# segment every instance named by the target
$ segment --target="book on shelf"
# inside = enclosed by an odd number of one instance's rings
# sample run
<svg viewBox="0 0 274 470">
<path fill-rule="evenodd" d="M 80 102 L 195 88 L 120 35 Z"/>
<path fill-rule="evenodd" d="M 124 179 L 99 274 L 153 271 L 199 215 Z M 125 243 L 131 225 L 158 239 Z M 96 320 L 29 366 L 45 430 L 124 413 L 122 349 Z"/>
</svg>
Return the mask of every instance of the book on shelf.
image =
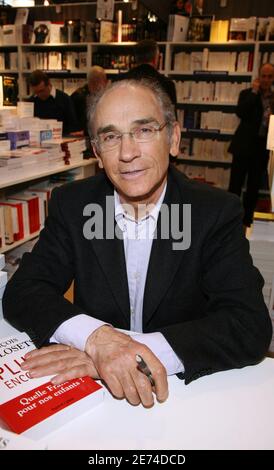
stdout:
<svg viewBox="0 0 274 470">
<path fill-rule="evenodd" d="M 16 12 L 15 21 L 15 25 L 22 25 L 27 23 L 29 13 L 29 9 L 27 8 L 18 8 Z"/>
<path fill-rule="evenodd" d="M 89 411 L 103 401 L 104 390 L 101 385 L 88 376 L 67 381 L 60 385 L 53 385 L 49 376 L 35 379 L 30 378 L 28 372 L 22 370 L 20 366 L 24 359 L 25 354 L 35 348 L 31 339 L 26 333 L 20 333 L 0 339 L 0 354 L 2 359 L 0 371 L 0 422 L 2 427 L 6 427 L 13 432 L 37 440 L 42 439 L 48 434 L 56 430 L 78 416 Z"/>
<path fill-rule="evenodd" d="M 0 205 L 0 248 L 4 248 L 6 246 L 5 235 L 5 228 L 4 211 L 4 207 L 1 207 Z"/>
<path fill-rule="evenodd" d="M 269 41 L 274 41 L 274 17 L 269 17 L 268 20 L 268 24 L 266 36 L 266 40 Z"/>
<path fill-rule="evenodd" d="M 10 225 L 6 221 L 10 216 L 11 222 L 11 242 L 18 241 L 22 239 L 26 236 L 24 223 L 23 212 L 23 208 L 22 204 L 15 201 L 4 200 L 0 200 L 0 207 L 4 207 L 5 221 L 5 226 L 7 227 Z M 6 244 L 10 238 L 9 236 Z"/>
<path fill-rule="evenodd" d="M 190 41 L 209 41 L 210 39 L 210 35 L 211 23 L 213 19 L 214 21 L 214 16 L 210 15 L 206 16 L 194 16 L 190 17 L 187 38 Z"/>
<path fill-rule="evenodd" d="M 231 18 L 228 38 L 229 40 L 240 41 L 248 41 L 255 40 L 256 32 L 257 18 L 255 17 L 252 17 L 248 18 Z"/>
<path fill-rule="evenodd" d="M 100 23 L 100 43 L 108 43 L 117 40 L 117 24 L 112 22 L 113 21 L 108 21 L 102 20 Z"/>
<path fill-rule="evenodd" d="M 223 43 L 227 42 L 229 27 L 229 20 L 212 20 L 211 24 L 210 35 L 210 42 L 215 43 Z"/>
<path fill-rule="evenodd" d="M 181 138 L 180 145 L 180 157 L 187 157 L 191 156 L 191 139 L 189 138 Z"/>
<path fill-rule="evenodd" d="M 31 234 L 35 233 L 40 230 L 40 225 L 39 204 L 39 200 L 38 196 L 35 196 L 30 193 L 26 192 L 21 192 L 23 193 L 18 193 L 14 194 L 10 197 L 9 201 L 20 202 L 23 206 L 23 213 L 24 227 L 28 220 L 29 228 L 29 233 Z"/>
<path fill-rule="evenodd" d="M 13 76 L 4 75 L 3 78 L 3 86 L 2 84 L 3 90 L 3 105 L 6 106 L 15 106 L 17 102 L 18 92 L 18 86 L 17 77 Z"/>
<path fill-rule="evenodd" d="M 256 36 L 256 40 L 259 41 L 266 41 L 267 37 L 267 33 L 269 21 L 269 19 L 267 18 L 260 17 L 259 19 L 258 17 Z"/>
<path fill-rule="evenodd" d="M 187 33 L 189 24 L 189 17 L 174 14 L 170 14 L 169 17 L 167 35 L 167 41 L 176 42 L 182 42 L 186 41 L 187 37 Z"/>
<path fill-rule="evenodd" d="M 35 21 L 34 22 L 33 32 L 32 43 L 35 44 L 44 44 L 49 42 L 51 21 L 37 20 Z"/>
</svg>

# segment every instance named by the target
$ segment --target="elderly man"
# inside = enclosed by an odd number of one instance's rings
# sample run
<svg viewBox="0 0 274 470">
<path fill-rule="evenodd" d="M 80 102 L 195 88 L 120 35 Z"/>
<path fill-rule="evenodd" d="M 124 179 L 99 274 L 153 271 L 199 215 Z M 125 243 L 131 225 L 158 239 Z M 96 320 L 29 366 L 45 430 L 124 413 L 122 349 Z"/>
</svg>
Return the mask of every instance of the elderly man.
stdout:
<svg viewBox="0 0 274 470">
<path fill-rule="evenodd" d="M 166 401 L 168 394 L 167 375 L 176 374 L 187 383 L 204 375 L 232 368 L 239 368 L 259 362 L 267 351 L 271 337 L 271 322 L 262 297 L 262 277 L 252 263 L 242 228 L 240 202 L 236 196 L 190 180 L 169 165 L 169 154 L 175 155 L 179 152 L 180 131 L 171 102 L 161 87 L 154 82 L 131 79 L 113 83 L 95 99 L 89 112 L 94 150 L 103 172 L 94 177 L 58 188 L 53 192 L 47 223 L 33 252 L 24 256 L 19 268 L 6 288 L 3 303 L 5 318 L 16 327 L 27 331 L 39 347 L 51 342 L 58 343 L 29 354 L 23 366 L 34 378 L 45 374 L 58 374 L 52 379 L 55 385 L 71 378 L 88 374 L 95 378 L 101 378 L 115 397 L 125 398 L 133 405 L 153 406 L 154 394 L 159 402 Z M 62 296 L 74 279 L 74 304 L 69 303 Z M 140 355 L 146 364 L 145 369 L 139 366 Z"/>
<path fill-rule="evenodd" d="M 92 66 L 89 71 L 87 77 L 87 84 L 73 92 L 71 96 L 72 101 L 73 101 L 80 129 L 82 129 L 85 136 L 88 136 L 88 129 L 87 114 L 88 102 L 90 98 L 91 98 L 102 89 L 106 87 L 108 80 L 105 72 L 103 68 L 99 66 Z"/>
</svg>

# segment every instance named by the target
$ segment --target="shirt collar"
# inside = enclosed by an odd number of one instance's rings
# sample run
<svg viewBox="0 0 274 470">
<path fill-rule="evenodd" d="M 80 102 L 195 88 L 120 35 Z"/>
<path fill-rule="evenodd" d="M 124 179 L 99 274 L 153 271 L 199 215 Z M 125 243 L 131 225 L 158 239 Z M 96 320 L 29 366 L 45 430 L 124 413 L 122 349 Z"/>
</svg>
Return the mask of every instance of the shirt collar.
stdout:
<svg viewBox="0 0 274 470">
<path fill-rule="evenodd" d="M 133 220 L 125 211 L 122 204 L 121 203 L 120 198 L 118 193 L 115 188 L 114 191 L 114 198 L 115 216 L 116 223 L 117 222 L 123 217 Z M 139 222 L 147 218 L 147 217 L 151 217 L 152 218 L 156 221 L 166 192 L 167 184 L 166 182 L 165 185 L 161 194 L 157 202 L 147 216 L 145 216 L 137 222 Z"/>
</svg>

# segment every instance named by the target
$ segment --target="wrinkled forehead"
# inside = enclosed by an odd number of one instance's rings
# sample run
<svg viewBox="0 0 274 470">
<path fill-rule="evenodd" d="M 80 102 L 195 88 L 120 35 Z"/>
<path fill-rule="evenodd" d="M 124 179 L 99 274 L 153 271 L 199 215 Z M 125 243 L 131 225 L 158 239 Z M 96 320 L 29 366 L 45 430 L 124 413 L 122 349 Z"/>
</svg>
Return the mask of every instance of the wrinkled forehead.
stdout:
<svg viewBox="0 0 274 470">
<path fill-rule="evenodd" d="M 161 105 L 155 94 L 149 88 L 133 84 L 125 84 L 122 82 L 118 85 L 116 84 L 105 92 L 97 104 L 94 119 L 95 128 L 111 124 L 116 126 L 129 124 L 147 117 L 147 116 L 154 117 L 156 121 L 163 121 L 163 113 Z"/>
</svg>

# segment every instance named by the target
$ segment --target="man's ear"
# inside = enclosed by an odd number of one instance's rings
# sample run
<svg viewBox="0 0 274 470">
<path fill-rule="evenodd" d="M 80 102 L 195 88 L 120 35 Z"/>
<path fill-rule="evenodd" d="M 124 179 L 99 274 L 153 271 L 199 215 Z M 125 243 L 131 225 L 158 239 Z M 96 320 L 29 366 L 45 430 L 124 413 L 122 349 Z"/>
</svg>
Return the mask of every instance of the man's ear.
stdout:
<svg viewBox="0 0 274 470">
<path fill-rule="evenodd" d="M 98 161 L 99 168 L 103 169 L 104 168 L 102 160 L 99 152 L 97 146 L 96 148 L 96 144 L 92 144 L 93 151 L 95 156 Z"/>
<path fill-rule="evenodd" d="M 172 135 L 171 133 L 170 144 L 170 154 L 174 157 L 178 156 L 179 152 L 181 136 L 181 131 L 179 123 L 177 121 L 173 124 Z"/>
</svg>

